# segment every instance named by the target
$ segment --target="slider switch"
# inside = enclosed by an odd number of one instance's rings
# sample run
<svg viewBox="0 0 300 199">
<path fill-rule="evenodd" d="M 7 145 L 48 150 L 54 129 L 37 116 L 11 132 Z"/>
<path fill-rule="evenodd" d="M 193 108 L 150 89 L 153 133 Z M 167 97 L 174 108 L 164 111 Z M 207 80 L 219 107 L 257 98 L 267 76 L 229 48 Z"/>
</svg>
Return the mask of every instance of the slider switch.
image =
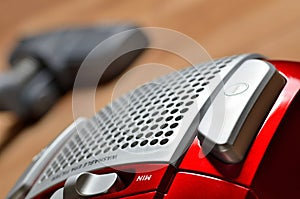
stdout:
<svg viewBox="0 0 300 199">
<path fill-rule="evenodd" d="M 123 183 L 117 174 L 118 173 L 101 174 L 101 175 L 89 173 L 88 172 L 84 172 L 77 175 L 69 177 L 66 181 L 64 187 L 58 190 L 52 195 L 51 199 L 83 199 L 92 197 L 107 193 L 117 192 L 125 187 Z"/>
</svg>

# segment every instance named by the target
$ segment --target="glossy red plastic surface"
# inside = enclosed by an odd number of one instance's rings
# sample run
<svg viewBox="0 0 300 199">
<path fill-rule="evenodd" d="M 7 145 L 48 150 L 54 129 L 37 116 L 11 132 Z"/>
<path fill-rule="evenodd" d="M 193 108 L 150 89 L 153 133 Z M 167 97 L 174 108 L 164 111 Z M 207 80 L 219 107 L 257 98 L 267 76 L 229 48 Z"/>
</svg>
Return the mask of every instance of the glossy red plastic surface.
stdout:
<svg viewBox="0 0 300 199">
<path fill-rule="evenodd" d="M 165 198 L 167 199 L 182 198 L 189 198 L 220 199 L 228 198 L 233 199 L 238 199 L 245 198 L 249 191 L 249 189 L 215 178 L 202 175 L 183 172 L 179 172 L 175 177 L 171 187 Z"/>
<path fill-rule="evenodd" d="M 238 164 L 226 164 L 210 156 L 202 158 L 199 158 L 199 154 L 202 152 L 197 137 L 194 141 L 192 145 L 186 154 L 180 166 L 180 170 L 188 171 L 207 175 L 217 177 L 221 179 L 226 179 L 226 181 L 233 182 L 248 187 L 250 186 L 253 179 L 268 146 L 288 108 L 300 88 L 300 64 L 295 62 L 275 61 L 270 61 L 286 79 L 286 83 L 284 87 L 267 117 L 253 143 L 250 148 L 248 153 L 244 161 Z"/>
<path fill-rule="evenodd" d="M 159 193 L 155 192 L 151 192 L 143 194 L 142 194 L 126 197 L 120 199 L 154 199 L 154 198 L 156 199 L 163 198 L 163 195 Z"/>
<path fill-rule="evenodd" d="M 299 126 L 300 104 L 300 93 L 299 91 L 286 113 L 268 147 L 253 180 L 251 184 L 251 189 L 258 197 L 263 199 L 268 198 L 274 199 L 289 198 L 300 198 L 300 164 L 299 145 L 300 135 Z"/>
</svg>

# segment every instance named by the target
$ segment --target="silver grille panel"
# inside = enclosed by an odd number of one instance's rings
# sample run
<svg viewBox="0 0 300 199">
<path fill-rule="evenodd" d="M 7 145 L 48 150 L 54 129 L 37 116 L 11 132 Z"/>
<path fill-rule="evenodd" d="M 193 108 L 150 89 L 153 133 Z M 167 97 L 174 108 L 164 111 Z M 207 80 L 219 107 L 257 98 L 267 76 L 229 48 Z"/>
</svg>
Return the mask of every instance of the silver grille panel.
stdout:
<svg viewBox="0 0 300 199">
<path fill-rule="evenodd" d="M 256 54 L 245 54 L 247 55 L 234 56 L 225 58 L 184 69 L 178 72 L 172 73 L 157 80 L 144 85 L 130 92 L 116 100 L 104 108 L 75 133 L 69 139 L 43 172 L 27 197 L 31 197 L 74 174 L 84 171 L 89 171 L 109 166 L 131 163 L 152 162 L 162 162 L 172 164 L 176 166 L 178 158 L 182 155 L 189 146 L 196 135 L 196 130 L 201 118 L 206 111 L 210 102 L 219 89 L 222 85 L 244 60 L 254 58 L 261 58 L 261 56 Z"/>
</svg>

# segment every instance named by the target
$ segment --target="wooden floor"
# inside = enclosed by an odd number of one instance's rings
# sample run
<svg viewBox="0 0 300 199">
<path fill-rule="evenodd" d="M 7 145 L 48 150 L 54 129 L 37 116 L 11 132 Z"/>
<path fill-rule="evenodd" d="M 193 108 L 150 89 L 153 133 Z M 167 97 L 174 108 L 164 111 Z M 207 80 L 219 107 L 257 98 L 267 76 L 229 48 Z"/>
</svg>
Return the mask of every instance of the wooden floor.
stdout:
<svg viewBox="0 0 300 199">
<path fill-rule="evenodd" d="M 150 26 L 174 29 L 189 36 L 202 45 L 213 58 L 248 52 L 257 52 L 274 59 L 300 60 L 300 1 L 293 0 L 289 1 L 260 0 L 244 1 L 181 0 L 174 1 L 148 0 L 117 1 L 105 0 L 100 1 L 94 0 L 83 1 L 79 0 L 41 0 L 29 0 L 25 1 L 13 0 L 0 0 L 0 71 L 5 71 L 7 67 L 7 59 L 11 50 L 19 36 L 74 25 L 82 25 L 113 22 L 131 21 L 143 26 Z M 7 193 L 30 162 L 32 157 L 36 154 L 63 130 L 73 119 L 71 106 L 72 102 L 71 92 L 61 99 L 45 117 L 30 127 L 18 129 L 13 115 L 9 113 L 0 113 L 0 198 L 4 198 Z M 181 68 L 188 64 L 167 53 L 151 50 L 144 53 L 133 65 L 156 62 L 168 65 L 174 68 Z M 109 102 L 114 85 L 114 81 L 102 87 L 97 94 L 97 109 Z"/>
</svg>

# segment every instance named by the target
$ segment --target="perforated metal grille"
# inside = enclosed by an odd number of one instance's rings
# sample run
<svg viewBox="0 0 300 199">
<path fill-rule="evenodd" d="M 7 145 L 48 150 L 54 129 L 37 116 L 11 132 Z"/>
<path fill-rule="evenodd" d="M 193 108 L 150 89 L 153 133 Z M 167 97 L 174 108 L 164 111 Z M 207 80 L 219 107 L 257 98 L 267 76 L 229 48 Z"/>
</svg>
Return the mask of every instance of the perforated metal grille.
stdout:
<svg viewBox="0 0 300 199">
<path fill-rule="evenodd" d="M 104 108 L 90 120 L 86 124 L 79 132 L 73 135 L 48 166 L 40 179 L 40 183 L 49 178 L 54 174 L 63 170 L 68 167 L 81 161 L 120 150 L 129 150 L 138 152 L 141 148 L 144 150 L 150 150 L 154 147 L 161 147 L 170 144 L 177 132 L 176 130 L 185 116 L 189 111 L 197 99 L 215 77 L 219 73 L 231 63 L 237 56 L 233 56 L 192 67 L 176 72 L 170 74 L 150 83 L 144 85 L 116 100 Z"/>
</svg>

